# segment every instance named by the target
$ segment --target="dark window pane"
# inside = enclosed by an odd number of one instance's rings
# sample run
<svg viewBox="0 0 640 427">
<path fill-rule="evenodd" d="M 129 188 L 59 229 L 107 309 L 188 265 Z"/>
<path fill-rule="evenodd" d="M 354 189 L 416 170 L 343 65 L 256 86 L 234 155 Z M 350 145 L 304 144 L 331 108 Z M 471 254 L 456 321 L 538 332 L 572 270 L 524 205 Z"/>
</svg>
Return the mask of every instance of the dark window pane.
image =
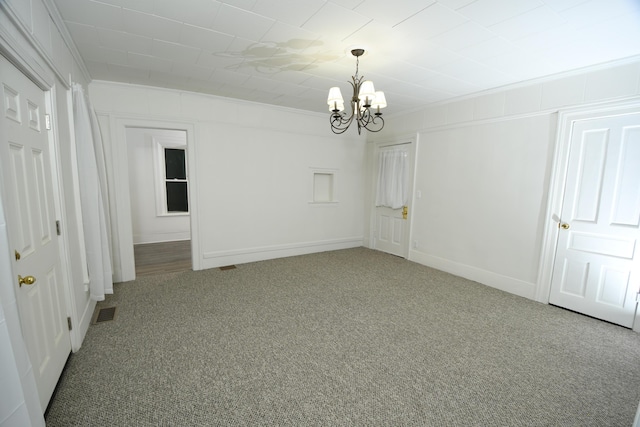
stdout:
<svg viewBox="0 0 640 427">
<path fill-rule="evenodd" d="M 187 182 L 166 182 L 167 208 L 167 212 L 188 212 Z"/>
<path fill-rule="evenodd" d="M 185 154 L 185 150 L 181 149 L 173 149 L 165 148 L 166 177 L 168 179 L 186 179 Z"/>
</svg>

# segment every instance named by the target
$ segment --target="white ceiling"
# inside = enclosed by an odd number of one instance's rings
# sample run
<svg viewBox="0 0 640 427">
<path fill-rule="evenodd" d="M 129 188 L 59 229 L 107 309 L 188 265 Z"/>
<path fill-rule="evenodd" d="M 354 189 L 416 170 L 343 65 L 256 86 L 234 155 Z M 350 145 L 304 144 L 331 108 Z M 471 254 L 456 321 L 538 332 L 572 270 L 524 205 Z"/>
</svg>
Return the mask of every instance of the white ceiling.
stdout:
<svg viewBox="0 0 640 427">
<path fill-rule="evenodd" d="M 352 46 L 364 46 L 368 52 L 360 60 L 360 74 L 373 81 L 377 89 L 385 92 L 389 106 L 385 112 L 391 114 L 436 102 L 509 84 L 633 56 L 640 55 L 640 0 L 256 0 L 54 0 L 93 79 L 133 83 L 201 92 L 314 111 L 327 111 L 326 99 L 329 86 L 340 86 L 345 97 L 350 97 L 348 81 L 355 71 L 355 59 L 349 52 Z"/>
</svg>

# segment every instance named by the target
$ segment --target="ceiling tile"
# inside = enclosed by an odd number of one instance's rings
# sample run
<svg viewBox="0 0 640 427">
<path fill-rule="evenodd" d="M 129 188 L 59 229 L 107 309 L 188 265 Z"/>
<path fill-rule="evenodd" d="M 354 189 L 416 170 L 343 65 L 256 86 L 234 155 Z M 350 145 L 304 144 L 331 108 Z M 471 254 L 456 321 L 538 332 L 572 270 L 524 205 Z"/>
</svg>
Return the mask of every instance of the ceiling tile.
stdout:
<svg viewBox="0 0 640 427">
<path fill-rule="evenodd" d="M 252 10 L 252 9 L 255 5 L 257 1 L 258 0 L 221 0 L 221 2 L 241 9 L 248 10 Z"/>
<path fill-rule="evenodd" d="M 443 92 L 450 93 L 457 96 L 472 93 L 482 89 L 482 87 L 444 74 L 432 72 L 428 75 L 427 79 L 422 81 L 420 85 L 424 87 Z"/>
<path fill-rule="evenodd" d="M 444 6 L 454 10 L 458 9 L 467 5 L 477 0 L 438 0 L 439 3 Z"/>
<path fill-rule="evenodd" d="M 461 55 L 451 50 L 440 47 L 432 41 L 424 42 L 418 45 L 412 45 L 411 57 L 407 61 L 424 68 L 434 68 L 449 63 L 453 62 L 461 58 Z"/>
<path fill-rule="evenodd" d="M 254 12 L 279 21 L 285 23 L 299 27 L 303 24 L 321 8 L 325 4 L 325 0 L 313 0 L 302 2 L 298 0 L 258 0 L 252 10 Z"/>
<path fill-rule="evenodd" d="M 121 30 L 124 26 L 122 8 L 120 7 L 94 1 L 90 0 L 86 1 L 62 0 L 60 2 L 61 7 L 64 11 L 64 20 L 68 22 L 75 22 L 94 26 Z"/>
<path fill-rule="evenodd" d="M 281 83 L 267 78 L 262 78 L 258 76 L 252 76 L 244 82 L 243 85 L 246 88 L 254 89 L 263 91 L 268 92 L 274 92 Z"/>
<path fill-rule="evenodd" d="M 366 59 L 377 57 L 406 59 L 412 44 L 407 42 L 403 35 L 399 32 L 392 29 L 389 25 L 372 20 L 345 39 L 340 43 L 338 52 L 343 52 L 350 58 L 352 57 L 349 51 L 350 47 L 356 46 L 366 48 Z"/>
<path fill-rule="evenodd" d="M 183 24 L 179 41 L 183 45 L 204 49 L 210 52 L 222 52 L 226 51 L 234 39 L 234 36 L 208 29 L 186 24 Z"/>
<path fill-rule="evenodd" d="M 230 69 L 235 68 L 244 61 L 244 58 L 239 55 L 231 54 L 227 52 L 208 52 L 203 50 L 197 60 L 196 65 L 211 69 L 220 68 L 228 68 Z"/>
<path fill-rule="evenodd" d="M 457 10 L 459 12 L 478 23 L 488 26 L 501 22 L 538 7 L 544 4 L 539 0 L 521 0 L 513 1 L 491 0 L 478 0 Z"/>
<path fill-rule="evenodd" d="M 490 30 L 509 40 L 515 40 L 540 33 L 547 30 L 563 26 L 567 24 L 567 20 L 550 8 L 543 6 L 524 13 L 512 18 L 490 26 Z"/>
<path fill-rule="evenodd" d="M 262 38 L 261 42 L 275 45 L 287 51 L 301 53 L 311 47 L 324 44 L 318 40 L 319 36 L 318 34 L 281 22 L 275 22 L 273 25 Z"/>
<path fill-rule="evenodd" d="M 189 64 L 195 64 L 200 54 L 201 49 L 164 41 L 160 40 L 154 40 L 152 46 L 152 55 L 172 61 L 181 62 Z"/>
<path fill-rule="evenodd" d="M 123 9 L 124 25 L 125 31 L 142 36 L 157 39 L 178 43 L 180 39 L 183 24 L 177 21 L 127 9 Z"/>
<path fill-rule="evenodd" d="M 102 28 L 98 28 L 97 31 L 100 45 L 109 48 L 115 49 L 124 47 L 129 52 L 133 52 L 147 55 L 151 54 L 152 38 L 145 37 L 121 31 L 116 31 Z"/>
<path fill-rule="evenodd" d="M 66 22 L 67 29 L 68 29 L 73 39 L 79 43 L 77 44 L 92 45 L 96 45 L 100 44 L 98 36 L 98 31 L 95 26 L 75 23 L 73 22 Z"/>
<path fill-rule="evenodd" d="M 214 71 L 210 68 L 198 66 L 191 64 L 187 64 L 180 62 L 173 62 L 170 72 L 176 75 L 182 75 L 191 78 L 195 79 L 208 81 Z"/>
<path fill-rule="evenodd" d="M 149 74 L 150 74 L 148 70 L 141 69 L 124 66 L 116 64 L 107 64 L 110 73 L 113 77 L 115 81 L 129 82 L 138 81 L 142 82 L 142 84 L 148 83 Z"/>
<path fill-rule="evenodd" d="M 172 61 L 148 55 L 143 55 L 135 53 L 127 53 L 128 63 L 130 67 L 141 69 L 147 69 L 153 71 L 161 71 L 168 72 L 171 70 L 173 63 Z"/>
<path fill-rule="evenodd" d="M 154 0 L 100 0 L 100 2 L 105 3 L 112 5 L 147 13 L 154 13 Z"/>
<path fill-rule="evenodd" d="M 250 76 L 242 74 L 236 72 L 223 69 L 216 69 L 213 73 L 211 78 L 216 82 L 226 84 L 230 84 L 240 86 L 250 78 Z"/>
<path fill-rule="evenodd" d="M 624 15 L 634 15 L 640 19 L 640 1 L 636 0 L 609 0 L 605 1 L 591 0 L 561 12 L 560 13 L 577 28 L 584 27 L 612 18 Z"/>
<path fill-rule="evenodd" d="M 493 56 L 479 61 L 490 67 L 501 71 L 513 77 L 515 81 L 521 81 L 534 78 L 537 76 L 545 76 L 551 74 L 555 71 L 554 64 L 542 55 L 536 55 L 520 50 L 518 50 Z"/>
<path fill-rule="evenodd" d="M 436 71 L 481 87 L 494 87 L 513 82 L 514 78 L 502 72 L 476 61 L 465 59 L 464 59 L 438 67 Z"/>
<path fill-rule="evenodd" d="M 102 80 L 110 78 L 109 71 L 106 62 L 97 62 L 88 60 L 84 62 L 86 66 L 92 79 Z"/>
<path fill-rule="evenodd" d="M 386 0 L 366 0 L 353 10 L 363 15 L 371 18 L 390 27 L 392 27 L 404 21 L 431 5 L 435 3 L 435 0 L 411 0 L 400 2 L 393 2 Z"/>
<path fill-rule="evenodd" d="M 99 46 L 92 46 L 86 49 L 84 47 L 81 51 L 82 56 L 88 60 L 96 62 L 103 62 L 124 65 L 128 65 L 127 55 L 126 51 L 111 49 Z"/>
<path fill-rule="evenodd" d="M 342 40 L 359 29 L 370 21 L 370 19 L 351 10 L 342 7 L 330 2 L 328 2 L 302 26 L 305 29 L 317 33 L 326 35 L 337 40 Z"/>
<path fill-rule="evenodd" d="M 274 20 L 239 8 L 223 4 L 220 9 L 214 23 L 213 29 L 225 33 L 252 40 L 260 40 L 274 23 Z"/>
<path fill-rule="evenodd" d="M 189 0 L 188 6 L 183 2 L 179 2 L 171 0 L 156 0 L 154 8 L 154 14 L 166 18 L 197 26 L 209 28 L 213 25 L 214 20 L 221 5 L 218 1 L 212 0 Z"/>
<path fill-rule="evenodd" d="M 563 26 L 552 28 L 542 32 L 518 39 L 515 43 L 519 48 L 534 52 L 542 51 L 562 45 L 566 44 L 568 42 L 573 43 L 586 35 L 582 32 L 574 29 L 567 25 Z"/>
<path fill-rule="evenodd" d="M 178 75 L 170 72 L 160 71 L 151 71 L 149 76 L 149 80 L 155 84 L 162 87 L 176 84 L 179 88 L 183 88 L 189 80 L 188 78 L 182 75 Z"/>
<path fill-rule="evenodd" d="M 344 8 L 352 10 L 359 6 L 364 0 L 330 0 L 331 2 Z"/>
<path fill-rule="evenodd" d="M 473 45 L 477 44 L 495 37 L 495 33 L 483 26 L 471 21 L 467 21 L 461 25 L 438 36 L 430 40 L 445 48 L 457 51 Z"/>
<path fill-rule="evenodd" d="M 394 28 L 410 36 L 420 39 L 428 39 L 455 28 L 468 21 L 468 18 L 450 9 L 436 3 L 432 5 L 406 20 L 398 24 Z"/>
<path fill-rule="evenodd" d="M 499 37 L 496 37 L 460 50 L 459 54 L 473 60 L 481 60 L 499 55 L 508 52 L 513 52 L 518 50 L 516 45 L 506 39 Z"/>
<path fill-rule="evenodd" d="M 544 0 L 545 4 L 550 8 L 558 12 L 565 10 L 586 2 L 591 0 Z"/>
</svg>

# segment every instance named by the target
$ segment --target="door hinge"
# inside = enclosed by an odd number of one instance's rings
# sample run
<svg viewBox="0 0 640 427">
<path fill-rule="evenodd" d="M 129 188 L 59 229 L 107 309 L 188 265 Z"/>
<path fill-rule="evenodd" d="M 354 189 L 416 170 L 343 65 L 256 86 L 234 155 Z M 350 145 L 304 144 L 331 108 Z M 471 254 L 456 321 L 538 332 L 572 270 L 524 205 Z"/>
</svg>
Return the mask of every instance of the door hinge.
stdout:
<svg viewBox="0 0 640 427">
<path fill-rule="evenodd" d="M 45 129 L 47 130 L 51 130 L 51 118 L 49 114 L 45 114 Z"/>
<path fill-rule="evenodd" d="M 61 227 L 60 220 L 56 220 L 56 232 L 59 237 L 61 234 Z"/>
<path fill-rule="evenodd" d="M 71 317 L 67 317 L 67 322 L 69 331 L 73 330 L 72 329 L 72 324 Z"/>
</svg>

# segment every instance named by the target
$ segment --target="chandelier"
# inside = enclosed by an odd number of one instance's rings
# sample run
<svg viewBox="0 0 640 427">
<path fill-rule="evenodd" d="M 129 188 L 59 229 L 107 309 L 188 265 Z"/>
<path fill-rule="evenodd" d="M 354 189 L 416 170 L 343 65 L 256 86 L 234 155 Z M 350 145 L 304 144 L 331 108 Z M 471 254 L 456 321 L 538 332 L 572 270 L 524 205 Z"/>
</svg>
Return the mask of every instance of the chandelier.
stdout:
<svg viewBox="0 0 640 427">
<path fill-rule="evenodd" d="M 384 126 L 384 120 L 380 111 L 383 108 L 387 106 L 385 97 L 383 91 L 375 91 L 372 81 L 363 81 L 363 76 L 358 76 L 359 57 L 363 55 L 366 50 L 358 48 L 351 50 L 352 55 L 356 57 L 356 71 L 351 83 L 353 90 L 353 95 L 350 101 L 351 107 L 351 112 L 349 116 L 345 111 L 344 102 L 339 86 L 330 88 L 327 102 L 331 113 L 330 118 L 331 130 L 336 134 L 341 134 L 345 132 L 354 120 L 357 124 L 358 132 L 360 135 L 362 127 L 371 132 L 379 132 Z"/>
</svg>

